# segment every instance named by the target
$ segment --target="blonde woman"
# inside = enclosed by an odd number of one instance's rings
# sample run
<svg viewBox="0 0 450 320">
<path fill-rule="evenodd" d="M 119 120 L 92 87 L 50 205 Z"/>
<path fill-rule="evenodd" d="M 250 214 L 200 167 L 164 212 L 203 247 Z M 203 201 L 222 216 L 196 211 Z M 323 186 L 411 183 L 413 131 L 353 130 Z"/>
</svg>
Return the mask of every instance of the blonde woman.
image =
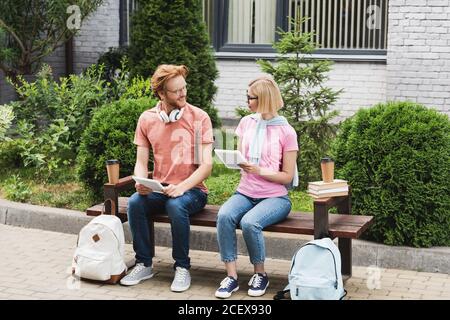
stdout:
<svg viewBox="0 0 450 320">
<path fill-rule="evenodd" d="M 269 279 L 264 269 L 265 247 L 262 230 L 269 225 L 274 224 L 285 219 L 291 210 L 291 202 L 288 196 L 287 185 L 298 185 L 298 175 L 296 171 L 296 160 L 298 148 L 296 132 L 288 123 L 284 117 L 278 115 L 278 111 L 283 105 L 281 94 L 277 85 L 271 78 L 263 77 L 250 82 L 247 93 L 248 108 L 254 113 L 241 119 L 236 131 L 239 138 L 238 148 L 246 159 L 247 163 L 241 165 L 241 179 L 236 192 L 219 210 L 217 224 L 217 235 L 221 258 L 225 265 L 227 276 L 221 283 L 214 295 L 219 298 L 227 298 L 239 289 L 236 263 L 237 251 L 236 228 L 240 226 L 250 257 L 250 261 L 254 267 L 254 273 L 249 282 L 248 295 L 256 297 L 264 295 L 269 283 Z"/>
</svg>

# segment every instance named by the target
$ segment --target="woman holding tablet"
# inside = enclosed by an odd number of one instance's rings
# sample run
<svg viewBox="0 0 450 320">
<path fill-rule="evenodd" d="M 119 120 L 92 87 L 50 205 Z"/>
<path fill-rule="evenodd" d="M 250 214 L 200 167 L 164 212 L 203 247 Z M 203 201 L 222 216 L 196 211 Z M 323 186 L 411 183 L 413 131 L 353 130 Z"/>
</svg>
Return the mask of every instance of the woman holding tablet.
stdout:
<svg viewBox="0 0 450 320">
<path fill-rule="evenodd" d="M 236 192 L 219 210 L 217 224 L 217 235 L 221 258 L 225 265 L 227 276 L 221 283 L 214 295 L 219 298 L 229 298 L 231 294 L 239 289 L 236 263 L 237 251 L 236 228 L 240 226 L 250 257 L 250 261 L 254 267 L 254 273 L 249 282 L 248 295 L 256 297 L 263 296 L 270 282 L 264 268 L 265 252 L 265 245 L 262 230 L 267 226 L 284 220 L 288 215 L 291 209 L 291 203 L 286 185 L 298 185 L 298 175 L 296 171 L 296 160 L 298 148 L 296 133 L 284 117 L 278 115 L 278 111 L 283 105 L 281 94 L 277 85 L 271 78 L 261 77 L 250 82 L 247 93 L 247 100 L 250 110 L 255 113 L 245 117 L 240 122 L 236 130 L 239 139 L 238 148 L 248 162 L 239 165 L 242 169 L 240 182 Z"/>
</svg>

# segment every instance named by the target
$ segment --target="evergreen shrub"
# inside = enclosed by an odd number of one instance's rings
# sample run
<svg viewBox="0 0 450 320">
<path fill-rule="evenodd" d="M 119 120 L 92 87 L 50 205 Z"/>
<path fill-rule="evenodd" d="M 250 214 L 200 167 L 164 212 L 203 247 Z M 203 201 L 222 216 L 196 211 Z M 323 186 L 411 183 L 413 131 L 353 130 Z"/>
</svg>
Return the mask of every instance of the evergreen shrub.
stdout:
<svg viewBox="0 0 450 320">
<path fill-rule="evenodd" d="M 136 157 L 136 147 L 133 142 L 137 122 L 142 112 L 155 106 L 156 100 L 145 98 L 134 100 L 120 100 L 103 106 L 95 112 L 89 125 L 83 135 L 79 153 L 77 157 L 77 173 L 80 180 L 87 188 L 91 190 L 96 197 L 101 198 L 103 190 L 103 184 L 107 182 L 107 175 L 105 161 L 109 159 L 118 159 L 120 162 L 120 177 L 128 176 L 133 174 Z"/>
<path fill-rule="evenodd" d="M 214 82 L 218 75 L 213 53 L 202 14 L 202 1 L 194 0 L 176 0 L 172 1 L 160 0 L 141 0 L 137 12 L 132 16 L 131 43 L 129 50 L 130 68 L 133 74 L 138 74 L 148 79 L 160 64 L 185 64 L 189 70 L 189 74 L 186 80 L 188 89 L 187 96 L 188 102 L 206 111 L 209 115 L 214 127 L 220 127 L 220 121 L 216 108 L 211 104 L 217 89 Z"/>
<path fill-rule="evenodd" d="M 336 163 L 336 177 L 348 180 L 352 188 L 352 210 L 354 214 L 373 215 L 375 222 L 366 235 L 372 240 L 390 245 L 403 245 L 419 247 L 442 246 L 450 246 L 450 122 L 446 115 L 411 102 L 391 102 L 386 104 L 379 104 L 369 109 L 361 109 L 352 117 L 343 122 L 339 133 L 333 145 L 333 153 Z"/>
</svg>

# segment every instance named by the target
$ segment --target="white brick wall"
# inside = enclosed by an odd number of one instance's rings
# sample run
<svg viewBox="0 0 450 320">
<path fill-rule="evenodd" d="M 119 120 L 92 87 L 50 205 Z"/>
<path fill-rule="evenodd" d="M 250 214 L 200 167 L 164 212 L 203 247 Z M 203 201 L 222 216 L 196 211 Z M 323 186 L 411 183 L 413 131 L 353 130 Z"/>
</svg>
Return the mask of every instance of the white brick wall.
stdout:
<svg viewBox="0 0 450 320">
<path fill-rule="evenodd" d="M 329 75 L 329 81 L 324 84 L 336 90 L 344 89 L 333 108 L 340 111 L 340 116 L 337 120 L 341 120 L 346 117 L 350 116 L 361 107 L 366 107 L 386 100 L 386 67 L 384 64 L 364 62 L 336 62 L 332 70 Z M 223 118 L 236 118 L 234 109 L 239 106 L 246 107 L 246 91 L 249 81 L 263 74 L 260 70 L 259 66 L 253 61 L 245 60 L 218 60 L 217 64 L 219 71 L 219 78 L 215 81 L 218 89 L 215 99 L 215 104 L 219 111 L 219 116 Z"/>
<path fill-rule="evenodd" d="M 81 29 L 74 40 L 74 72 L 78 73 L 90 65 L 97 62 L 97 60 L 100 55 L 111 47 L 119 47 L 119 0 L 106 0 L 89 18 L 83 21 Z"/>
<path fill-rule="evenodd" d="M 410 0 L 389 0 L 389 26 L 387 64 L 387 100 L 408 100 L 420 103 L 450 115 L 450 0 L 424 0 L 420 1 Z"/>
</svg>

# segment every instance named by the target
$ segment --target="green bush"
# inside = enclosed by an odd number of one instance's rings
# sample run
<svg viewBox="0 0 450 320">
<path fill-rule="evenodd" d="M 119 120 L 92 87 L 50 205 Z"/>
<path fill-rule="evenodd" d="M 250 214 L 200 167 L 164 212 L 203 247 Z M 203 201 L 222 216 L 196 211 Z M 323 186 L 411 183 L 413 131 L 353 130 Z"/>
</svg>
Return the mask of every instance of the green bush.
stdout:
<svg viewBox="0 0 450 320">
<path fill-rule="evenodd" d="M 22 166 L 22 162 L 20 154 L 22 149 L 21 150 L 21 146 L 23 142 L 19 139 L 11 140 L 0 142 L 0 168 L 4 169 L 11 168 L 18 168 Z"/>
<path fill-rule="evenodd" d="M 96 111 L 88 127 L 85 131 L 83 135 L 79 153 L 77 157 L 77 174 L 81 182 L 85 184 L 93 193 L 96 197 L 101 197 L 103 189 L 103 185 L 107 180 L 107 176 L 105 162 L 108 159 L 116 159 L 120 160 L 120 177 L 131 175 L 133 172 L 136 159 L 136 148 L 133 143 L 135 131 L 138 119 L 142 112 L 153 107 L 157 101 L 146 98 L 135 100 L 122 100 L 105 105 Z"/>
<path fill-rule="evenodd" d="M 336 161 L 336 177 L 348 180 L 352 188 L 352 209 L 354 214 L 364 214 L 373 215 L 375 222 L 367 234 L 369 239 L 391 245 L 406 245 L 418 247 L 441 246 L 450 246 L 450 123 L 447 116 L 410 102 L 395 102 L 373 106 L 373 108 L 360 110 L 352 117 L 343 122 L 340 132 L 333 145 L 333 155 Z"/>
<path fill-rule="evenodd" d="M 202 1 L 194 0 L 178 0 L 174 1 L 158 0 L 142 0 L 136 13 L 132 16 L 131 43 L 129 50 L 130 65 L 132 73 L 141 75 L 147 78 L 153 74 L 159 64 L 185 64 L 190 70 L 187 78 L 188 92 L 188 102 L 206 111 L 209 115 L 214 127 L 220 127 L 220 120 L 217 114 L 217 110 L 212 104 L 212 100 L 217 88 L 214 83 L 218 73 L 205 24 L 202 15 Z"/>
<path fill-rule="evenodd" d="M 122 70 L 123 66 L 123 62 L 126 58 L 128 54 L 128 47 L 121 47 L 117 48 L 109 48 L 109 50 L 101 55 L 97 61 L 97 65 L 104 65 L 103 71 L 102 78 L 108 82 L 112 82 L 117 75 L 117 70 Z"/>
</svg>

